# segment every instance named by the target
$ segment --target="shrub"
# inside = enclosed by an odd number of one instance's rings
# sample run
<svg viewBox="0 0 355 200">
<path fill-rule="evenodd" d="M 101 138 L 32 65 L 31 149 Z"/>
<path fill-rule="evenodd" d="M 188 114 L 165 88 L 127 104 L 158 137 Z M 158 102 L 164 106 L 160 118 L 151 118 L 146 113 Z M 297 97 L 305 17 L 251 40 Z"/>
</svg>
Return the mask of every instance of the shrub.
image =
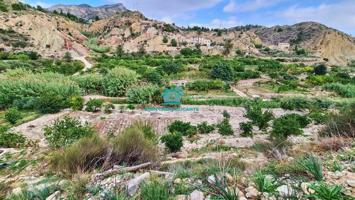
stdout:
<svg viewBox="0 0 355 200">
<path fill-rule="evenodd" d="M 253 177 L 253 181 L 256 186 L 259 192 L 275 193 L 276 190 L 279 185 L 278 184 L 274 178 L 269 178 L 264 174 L 261 172 L 259 171 L 255 173 Z"/>
<path fill-rule="evenodd" d="M 311 120 L 306 116 L 304 116 L 297 114 L 293 113 L 295 114 L 290 114 L 284 115 L 284 118 L 294 118 L 296 122 L 297 121 L 299 123 L 301 128 L 305 128 L 309 123 L 310 125 Z"/>
<path fill-rule="evenodd" d="M 151 181 L 143 184 L 141 190 L 140 195 L 142 200 L 168 200 L 170 196 L 169 193 L 169 188 L 167 183 L 161 180 L 153 180 Z"/>
<path fill-rule="evenodd" d="M 7 121 L 11 124 L 13 125 L 17 123 L 18 120 L 22 119 L 22 115 L 20 111 L 16 108 L 10 108 L 10 109 L 6 111 L 5 116 L 6 121 Z"/>
<path fill-rule="evenodd" d="M 137 124 L 133 124 L 127 128 L 121 133 L 116 137 L 112 139 L 113 151 L 114 158 L 118 163 L 122 163 L 130 165 L 133 165 L 141 163 L 146 162 L 156 161 L 158 157 L 158 150 L 154 140 L 141 128 Z"/>
<path fill-rule="evenodd" d="M 323 75 L 327 74 L 327 67 L 323 64 L 319 65 L 314 68 L 314 74 L 317 75 Z"/>
<path fill-rule="evenodd" d="M 184 56 L 200 56 L 202 53 L 203 52 L 199 49 L 184 48 L 180 50 L 180 54 Z"/>
<path fill-rule="evenodd" d="M 174 132 L 165 135 L 161 137 L 161 140 L 169 150 L 171 152 L 175 152 L 180 151 L 180 150 L 183 145 L 183 139 L 181 134 L 179 133 Z"/>
<path fill-rule="evenodd" d="M 135 71 L 130 70 L 125 68 L 115 68 L 111 70 L 110 70 L 107 75 L 103 78 L 103 84 L 104 94 L 113 97 L 126 95 L 125 94 L 128 88 L 136 83 L 138 79 L 138 76 Z"/>
<path fill-rule="evenodd" d="M 272 130 L 270 135 L 273 140 L 281 143 L 285 141 L 289 136 L 294 135 L 299 135 L 303 133 L 302 129 L 301 131 L 301 126 L 297 119 L 293 117 L 289 117 L 286 115 L 272 121 L 274 122 L 273 123 L 273 130 Z"/>
<path fill-rule="evenodd" d="M 86 103 L 86 108 L 84 109 L 88 112 L 96 112 L 100 111 L 103 104 L 103 101 L 99 99 L 91 99 Z"/>
<path fill-rule="evenodd" d="M 12 9 L 16 11 L 26 10 L 27 6 L 25 4 L 21 3 L 15 3 L 11 5 Z"/>
<path fill-rule="evenodd" d="M 189 130 L 195 128 L 190 124 L 192 123 L 187 122 L 179 121 L 181 120 L 177 120 L 175 121 L 168 126 L 168 128 L 169 132 L 173 133 L 176 132 L 181 134 L 185 136 L 187 136 L 189 131 Z"/>
<path fill-rule="evenodd" d="M 172 39 L 171 42 L 171 46 L 176 47 L 177 47 L 177 43 L 176 39 Z"/>
<path fill-rule="evenodd" d="M 302 158 L 297 162 L 300 167 L 304 170 L 304 172 L 312 174 L 312 175 L 317 181 L 321 181 L 323 180 L 323 176 L 322 163 L 320 159 L 313 155 L 309 155 L 308 157 Z"/>
<path fill-rule="evenodd" d="M 168 37 L 166 36 L 164 36 L 162 41 L 164 42 L 162 43 L 168 43 Z"/>
<path fill-rule="evenodd" d="M 4 130 L 0 130 L 0 147 L 3 148 L 16 148 L 24 146 L 26 142 L 26 138 L 23 135 Z"/>
<path fill-rule="evenodd" d="M 34 74 L 28 71 L 18 69 L 16 70 L 10 70 L 2 76 L 0 76 L 0 108 L 4 108 L 14 106 L 18 107 L 20 109 L 35 109 L 39 110 L 43 113 L 51 113 L 56 112 L 63 108 L 69 107 L 70 97 L 80 95 L 80 88 L 66 77 L 62 75 L 51 73 L 40 73 Z"/>
<path fill-rule="evenodd" d="M 46 139 L 52 147 L 56 148 L 65 147 L 73 143 L 79 139 L 83 137 L 89 136 L 93 134 L 94 131 L 89 126 L 88 124 L 82 125 L 81 122 L 75 119 L 66 116 L 62 119 L 56 120 L 53 125 L 44 127 L 44 135 Z"/>
<path fill-rule="evenodd" d="M 321 135 L 324 136 L 341 136 L 354 138 L 355 136 L 355 104 L 351 104 L 343 109 L 339 114 L 334 114 L 329 117 L 325 127 L 321 130 Z"/>
<path fill-rule="evenodd" d="M 108 46 L 100 46 L 98 43 L 97 38 L 90 38 L 89 40 L 85 41 L 85 46 L 89 47 L 92 50 L 99 53 L 105 53 L 109 51 L 110 51 L 110 47 Z"/>
<path fill-rule="evenodd" d="M 112 103 L 108 103 L 104 105 L 104 113 L 108 114 L 112 113 L 112 112 L 115 108 L 115 107 Z"/>
<path fill-rule="evenodd" d="M 190 90 L 200 91 L 217 90 L 221 90 L 226 88 L 227 84 L 224 82 L 220 80 L 211 80 L 213 81 L 205 80 L 198 80 L 187 84 L 186 87 Z"/>
<path fill-rule="evenodd" d="M 355 96 L 355 85 L 351 84 L 332 83 L 331 83 L 327 84 L 325 84 L 324 87 L 326 90 L 330 90 L 335 92 L 339 95 L 346 98 L 354 98 Z"/>
<path fill-rule="evenodd" d="M 88 74 L 84 75 L 74 76 L 73 75 L 72 80 L 77 83 L 84 94 L 90 94 L 94 93 L 99 94 L 103 94 L 103 87 L 102 82 L 103 84 L 103 78 L 101 75 L 95 74 Z"/>
<path fill-rule="evenodd" d="M 128 102 L 131 103 L 143 104 L 143 105 L 152 103 L 156 103 L 160 102 L 161 95 L 159 86 L 153 85 L 148 84 L 143 86 L 133 87 L 128 90 L 127 93 Z"/>
<path fill-rule="evenodd" d="M 281 108 L 289 110 L 299 110 L 306 109 L 312 107 L 312 103 L 308 100 L 302 97 L 295 97 L 293 98 L 286 98 L 281 101 Z"/>
<path fill-rule="evenodd" d="M 216 128 L 212 125 L 208 125 L 208 123 L 206 122 L 202 122 L 202 123 L 197 125 L 197 127 L 198 133 L 203 134 L 208 134 L 214 131 L 215 129 Z"/>
<path fill-rule="evenodd" d="M 233 81 L 234 79 L 234 70 L 228 64 L 222 63 L 218 63 L 212 68 L 210 76 L 214 79 L 218 79 L 226 81 Z"/>
<path fill-rule="evenodd" d="M 54 170 L 61 171 L 68 174 L 90 171 L 101 166 L 104 162 L 105 155 L 107 154 L 107 149 L 108 145 L 106 141 L 99 136 L 95 134 L 91 135 L 93 136 L 85 137 L 80 139 L 72 145 L 66 148 L 53 153 L 50 157 L 50 164 Z"/>
<path fill-rule="evenodd" d="M 272 113 L 269 111 L 265 111 L 263 112 L 259 103 L 257 103 L 253 105 L 247 107 L 247 111 L 245 115 L 245 116 L 251 120 L 252 120 L 252 124 L 256 125 L 260 128 L 259 129 L 263 130 L 267 128 L 269 126 L 268 123 L 270 121 L 274 118 Z"/>
<path fill-rule="evenodd" d="M 180 63 L 174 62 L 171 62 L 167 63 L 161 66 L 160 69 L 164 72 L 169 75 L 171 74 L 175 74 L 183 71 L 183 67 Z"/>
<path fill-rule="evenodd" d="M 241 136 L 246 137 L 253 137 L 253 126 L 251 122 L 247 122 L 243 123 L 240 123 L 240 126 L 243 131 L 241 135 Z"/>
<path fill-rule="evenodd" d="M 71 97 L 70 101 L 70 105 L 73 110 L 76 111 L 82 110 L 84 105 L 84 99 L 80 96 L 75 96 Z"/>
<path fill-rule="evenodd" d="M 256 71 L 248 70 L 247 70 L 243 72 L 238 72 L 236 73 L 236 77 L 240 78 L 241 79 L 249 79 L 258 78 L 260 77 L 260 73 Z"/>
<path fill-rule="evenodd" d="M 234 133 L 234 132 L 231 125 L 230 126 L 229 120 L 228 118 L 224 118 L 218 125 L 217 123 L 217 126 L 219 134 L 224 135 L 233 135 Z"/>
<path fill-rule="evenodd" d="M 224 118 L 230 119 L 231 116 L 230 115 L 225 109 L 222 114 Z"/>
<path fill-rule="evenodd" d="M 163 78 L 161 74 L 156 70 L 152 70 L 154 71 L 149 71 L 144 74 L 143 77 L 145 80 L 153 84 L 161 85 L 163 82 Z"/>
</svg>

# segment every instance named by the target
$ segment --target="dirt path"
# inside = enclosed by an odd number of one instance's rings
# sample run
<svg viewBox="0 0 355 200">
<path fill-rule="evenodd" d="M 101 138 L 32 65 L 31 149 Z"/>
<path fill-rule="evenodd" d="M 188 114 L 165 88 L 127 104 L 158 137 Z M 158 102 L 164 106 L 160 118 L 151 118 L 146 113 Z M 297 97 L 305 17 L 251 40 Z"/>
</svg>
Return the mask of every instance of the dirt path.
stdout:
<svg viewBox="0 0 355 200">
<path fill-rule="evenodd" d="M 84 69 L 81 71 L 85 71 L 84 72 L 92 68 L 94 66 L 87 60 L 85 55 L 82 55 L 75 51 L 76 50 L 71 50 L 70 52 L 73 58 L 73 60 L 77 60 L 83 62 L 84 66 Z M 81 72 L 79 72 L 73 75 L 77 75 Z"/>
</svg>

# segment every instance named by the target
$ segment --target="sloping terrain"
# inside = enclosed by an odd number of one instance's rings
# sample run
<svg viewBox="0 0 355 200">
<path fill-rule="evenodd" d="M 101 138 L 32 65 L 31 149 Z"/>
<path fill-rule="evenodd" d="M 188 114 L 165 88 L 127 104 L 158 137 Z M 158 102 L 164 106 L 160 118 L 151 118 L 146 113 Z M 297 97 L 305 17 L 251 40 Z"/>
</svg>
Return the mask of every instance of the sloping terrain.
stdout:
<svg viewBox="0 0 355 200">
<path fill-rule="evenodd" d="M 101 19 L 104 18 L 110 17 L 116 15 L 116 14 L 128 11 L 124 6 L 123 4 L 119 3 L 117 4 L 100 6 L 98 7 L 90 7 L 92 6 L 86 4 L 76 5 L 55 5 L 49 8 L 48 9 L 48 10 L 53 12 L 54 11 L 65 13 L 69 13 L 83 19 L 88 20 L 93 20 L 97 18 L 97 17 Z"/>
</svg>

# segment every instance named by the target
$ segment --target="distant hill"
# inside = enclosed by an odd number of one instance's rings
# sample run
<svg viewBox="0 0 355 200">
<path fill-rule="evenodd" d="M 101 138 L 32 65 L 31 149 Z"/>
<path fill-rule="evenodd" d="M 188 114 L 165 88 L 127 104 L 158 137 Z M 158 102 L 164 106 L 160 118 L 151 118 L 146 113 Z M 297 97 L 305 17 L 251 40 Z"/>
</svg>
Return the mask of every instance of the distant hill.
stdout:
<svg viewBox="0 0 355 200">
<path fill-rule="evenodd" d="M 61 5 L 53 6 L 48 10 L 66 13 L 68 12 L 75 16 L 89 20 L 97 17 L 102 18 L 91 23 L 81 23 L 67 16 L 28 7 L 24 10 L 14 11 L 10 9 L 12 3 L 7 3 L 8 12 L 0 12 L 0 49 L 11 51 L 32 50 L 38 52 L 43 56 L 60 57 L 70 48 L 81 55 L 104 49 L 105 53 L 113 53 L 120 44 L 126 52 L 137 52 L 143 49 L 148 53 L 168 53 L 176 56 L 182 48 L 200 48 L 203 54 L 233 56 L 241 53 L 249 55 L 272 57 L 281 57 L 292 61 L 295 57 L 302 62 L 307 59 L 316 62 L 324 62 L 330 65 L 345 65 L 355 59 L 355 42 L 353 37 L 340 31 L 315 22 L 304 22 L 289 26 L 281 26 L 267 27 L 255 25 L 242 26 L 229 29 L 212 29 L 195 27 L 189 28 L 183 28 L 156 20 L 148 19 L 141 13 L 127 10 L 122 4 L 118 4 L 95 7 L 86 4 L 78 5 Z M 228 51 L 225 50 L 228 45 Z"/>
<path fill-rule="evenodd" d="M 107 5 L 97 7 L 93 7 L 89 5 L 85 4 L 75 5 L 61 5 L 61 4 L 53 6 L 48 8 L 48 10 L 53 12 L 54 11 L 66 13 L 69 13 L 83 19 L 88 20 L 92 20 L 98 17 L 99 18 L 101 19 L 113 16 L 119 13 L 122 13 L 128 11 L 128 9 L 124 7 L 124 5 L 120 3 L 117 4 Z"/>
</svg>

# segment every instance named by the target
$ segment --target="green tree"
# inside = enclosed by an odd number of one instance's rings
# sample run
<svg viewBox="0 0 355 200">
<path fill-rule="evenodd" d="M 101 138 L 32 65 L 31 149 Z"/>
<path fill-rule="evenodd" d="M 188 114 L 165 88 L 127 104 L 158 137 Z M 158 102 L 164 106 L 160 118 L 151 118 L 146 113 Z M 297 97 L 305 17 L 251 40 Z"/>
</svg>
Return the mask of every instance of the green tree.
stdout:
<svg viewBox="0 0 355 200">
<path fill-rule="evenodd" d="M 71 53 L 67 51 L 67 53 L 66 51 L 63 57 L 63 59 L 67 62 L 68 62 L 72 61 L 72 57 Z"/>
<path fill-rule="evenodd" d="M 171 42 L 171 46 L 176 47 L 177 47 L 177 43 L 176 39 L 172 39 Z"/>
<path fill-rule="evenodd" d="M 125 53 L 122 45 L 118 45 L 120 46 L 117 46 L 116 51 L 115 53 L 116 57 L 121 58 L 123 56 L 124 56 Z"/>
<path fill-rule="evenodd" d="M 224 80 L 225 81 L 233 81 L 234 79 L 234 70 L 228 64 L 224 63 L 218 63 L 212 68 L 210 76 L 211 76 L 211 78 Z"/>
<path fill-rule="evenodd" d="M 164 42 L 162 43 L 168 43 L 168 37 L 166 36 L 164 36 L 162 41 Z"/>
</svg>

